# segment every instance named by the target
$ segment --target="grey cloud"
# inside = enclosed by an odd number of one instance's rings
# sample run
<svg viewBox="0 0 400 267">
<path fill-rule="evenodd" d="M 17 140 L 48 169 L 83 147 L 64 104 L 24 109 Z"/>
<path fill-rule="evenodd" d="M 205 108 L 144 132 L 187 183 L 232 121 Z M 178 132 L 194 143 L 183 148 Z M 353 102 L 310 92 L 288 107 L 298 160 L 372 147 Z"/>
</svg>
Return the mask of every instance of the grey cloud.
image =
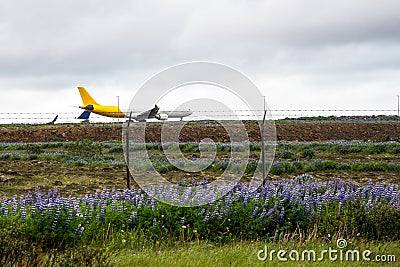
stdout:
<svg viewBox="0 0 400 267">
<path fill-rule="evenodd" d="M 235 65 L 258 69 L 266 71 L 319 71 L 323 70 L 332 71 L 348 71 L 351 67 L 362 68 L 398 67 L 399 58 L 398 47 L 400 40 L 400 6 L 399 1 L 261 1 L 228 6 L 221 4 L 210 12 L 207 5 L 197 10 L 190 18 L 177 44 L 181 49 L 189 54 L 194 53 L 204 56 L 212 56 L 219 59 L 227 59 Z"/>
<path fill-rule="evenodd" d="M 162 3 L 150 5 L 133 4 L 129 1 L 110 2 L 108 7 L 101 6 L 95 1 L 88 5 L 81 1 L 52 5 L 53 1 L 28 1 L 21 12 L 17 12 L 20 2 L 1 8 L 1 44 L 0 55 L 2 59 L 0 63 L 1 73 L 9 75 L 22 73 L 35 74 L 40 74 L 48 72 L 71 73 L 100 73 L 114 71 L 124 67 L 131 67 L 135 64 L 144 68 L 149 64 L 157 64 L 156 59 L 161 59 L 168 56 L 170 47 L 169 41 L 174 35 L 173 29 L 179 27 L 175 19 L 166 20 Z"/>
<path fill-rule="evenodd" d="M 186 31 L 182 33 L 181 42 L 185 45 L 191 45 L 202 39 L 218 44 L 219 42 L 232 45 L 239 43 L 245 43 L 260 42 L 291 46 L 306 45 L 320 45 L 338 43 L 358 42 L 373 39 L 399 39 L 400 30 L 397 26 L 400 22 L 400 3 L 394 0 L 380 1 L 346 1 L 342 0 L 334 1 L 307 1 L 275 1 L 241 2 L 242 4 L 230 5 L 226 2 L 219 2 L 218 6 L 205 5 L 196 10 L 190 18 L 186 27 Z"/>
<path fill-rule="evenodd" d="M 314 1 L 310 0 L 294 1 L 163 1 L 54 1 L 48 0 L 28 1 L 17 1 L 5 0 L 0 3 L 0 85 L 29 88 L 65 86 L 83 81 L 95 81 L 99 83 L 113 81 L 131 83 L 133 79 L 143 79 L 145 73 L 154 73 L 168 66 L 186 61 L 199 60 L 209 60 L 227 64 L 242 70 L 250 75 L 299 75 L 314 76 L 332 74 L 336 75 L 363 72 L 399 69 L 400 55 L 399 49 L 400 35 L 400 2 L 393 0 Z"/>
</svg>

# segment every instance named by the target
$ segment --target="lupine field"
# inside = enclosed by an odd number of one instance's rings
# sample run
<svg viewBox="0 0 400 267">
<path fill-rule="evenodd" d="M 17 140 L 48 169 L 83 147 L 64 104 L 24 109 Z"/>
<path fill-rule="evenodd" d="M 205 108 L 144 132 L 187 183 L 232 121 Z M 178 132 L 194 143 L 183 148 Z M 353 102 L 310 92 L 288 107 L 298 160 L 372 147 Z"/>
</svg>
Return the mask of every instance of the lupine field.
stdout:
<svg viewBox="0 0 400 267">
<path fill-rule="evenodd" d="M 152 198 L 134 184 L 131 189 L 126 189 L 125 168 L 122 144 L 116 141 L 98 142 L 79 140 L 68 143 L 58 142 L 22 144 L 16 143 L 0 143 L 0 190 L 2 194 L 0 202 L 0 266 L 114 266 L 120 253 L 139 254 L 145 250 L 156 251 L 187 244 L 228 244 L 236 242 L 278 242 L 290 236 L 295 241 L 318 240 L 333 242 L 337 237 L 368 242 L 398 242 L 400 238 L 400 144 L 395 142 L 348 141 L 277 143 L 275 159 L 271 166 L 266 185 L 251 192 L 246 182 L 254 172 L 261 147 L 258 143 L 250 143 L 251 156 L 243 178 L 234 189 L 220 199 L 208 205 L 188 208 L 167 205 Z M 146 145 L 154 168 L 169 180 L 189 185 L 207 183 L 217 178 L 227 166 L 229 153 L 233 147 L 222 143 L 217 144 L 218 158 L 207 168 L 199 174 L 186 174 L 168 162 L 162 155 L 161 144 Z M 179 145 L 182 152 L 189 157 L 195 157 L 199 151 L 196 144 L 188 143 Z M 168 188 L 163 188 L 163 193 L 168 194 Z"/>
</svg>

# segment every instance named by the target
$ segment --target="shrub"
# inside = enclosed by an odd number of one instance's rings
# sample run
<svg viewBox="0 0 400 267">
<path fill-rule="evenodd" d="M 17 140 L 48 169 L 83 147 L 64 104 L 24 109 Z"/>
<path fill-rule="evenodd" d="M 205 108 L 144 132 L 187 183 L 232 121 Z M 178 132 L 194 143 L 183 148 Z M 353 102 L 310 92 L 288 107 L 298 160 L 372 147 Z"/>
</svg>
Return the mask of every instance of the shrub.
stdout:
<svg viewBox="0 0 400 267">
<path fill-rule="evenodd" d="M 42 265 L 42 261 L 39 259 L 40 249 L 36 247 L 36 244 L 32 243 L 26 238 L 25 233 L 24 225 L 18 222 L 19 221 L 9 220 L 5 223 L 3 219 L 1 223 L 0 236 L 0 266 L 38 266 Z"/>
<path fill-rule="evenodd" d="M 311 159 L 315 157 L 315 153 L 313 149 L 304 149 L 303 151 L 302 149 L 301 156 L 303 158 Z"/>
<path fill-rule="evenodd" d="M 123 153 L 123 149 L 122 145 L 114 145 L 116 146 L 112 146 L 109 150 L 109 153 Z"/>
<path fill-rule="evenodd" d="M 293 160 L 297 158 L 297 155 L 293 152 L 285 150 L 283 152 L 279 153 L 279 156 L 282 158 L 287 159 L 291 159 Z"/>
<path fill-rule="evenodd" d="M 347 209 L 347 214 L 346 218 L 348 225 L 352 227 L 358 234 L 367 239 L 384 240 L 398 240 L 400 237 L 400 210 L 393 207 L 389 206 L 387 202 L 383 201 L 380 202 L 368 209 L 366 205 L 359 200 L 348 202 Z"/>
<path fill-rule="evenodd" d="M 357 234 L 368 239 L 399 239 L 400 219 L 400 199 L 397 185 L 369 184 L 365 186 L 339 180 L 319 182 L 312 176 L 304 175 L 295 179 L 285 179 L 270 182 L 254 191 L 245 183 L 238 183 L 234 189 L 222 198 L 207 205 L 189 208 L 172 206 L 159 202 L 137 189 L 114 191 L 104 190 L 80 198 L 62 197 L 56 189 L 45 194 L 39 191 L 20 198 L 15 197 L 11 199 L 3 198 L 0 205 L 0 253 L 5 250 L 8 254 L 0 254 L 4 259 L 14 251 L 22 251 L 29 255 L 32 246 L 36 246 L 37 251 L 56 251 L 72 250 L 71 258 L 90 261 L 87 257 L 101 259 L 107 256 L 101 251 L 91 250 L 91 244 L 100 244 L 122 235 L 128 236 L 141 233 L 154 242 L 161 241 L 190 241 L 202 239 L 220 242 L 235 240 L 267 240 L 282 233 L 303 233 L 314 230 L 318 236 L 341 232 L 345 235 L 353 237 Z M 171 193 L 167 187 L 162 187 L 160 193 L 166 196 Z M 185 197 L 184 193 L 175 197 Z M 15 243 L 13 238 L 20 240 Z M 84 253 L 80 254 L 79 249 Z"/>
<path fill-rule="evenodd" d="M 40 145 L 34 144 L 27 144 L 25 149 L 28 154 L 35 154 L 35 155 L 43 153 L 42 147 Z"/>
<path fill-rule="evenodd" d="M 48 242 L 45 236 L 38 240 L 31 240 L 32 232 L 29 232 L 25 225 L 13 220 L 2 220 L 0 223 L 0 265 L 5 267 L 20 266 L 107 266 L 111 266 L 112 253 L 102 246 L 93 242 L 86 244 L 85 243 L 70 247 L 63 247 L 63 243 L 52 243 L 52 246 L 44 246 Z"/>
<path fill-rule="evenodd" d="M 74 155 L 80 157 L 92 159 L 102 156 L 102 145 L 99 143 L 93 142 L 92 140 L 86 139 L 81 139 L 67 145 L 67 150 Z"/>
</svg>

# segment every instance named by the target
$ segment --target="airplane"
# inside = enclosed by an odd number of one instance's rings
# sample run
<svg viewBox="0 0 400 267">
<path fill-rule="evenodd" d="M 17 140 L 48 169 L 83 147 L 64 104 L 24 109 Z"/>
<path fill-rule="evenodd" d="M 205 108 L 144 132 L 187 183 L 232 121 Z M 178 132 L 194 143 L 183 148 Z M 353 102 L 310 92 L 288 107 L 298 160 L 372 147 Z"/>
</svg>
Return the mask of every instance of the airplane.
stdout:
<svg viewBox="0 0 400 267">
<path fill-rule="evenodd" d="M 130 118 L 137 121 L 145 121 L 148 119 L 155 119 L 164 121 L 170 118 L 180 118 L 181 120 L 185 117 L 192 115 L 194 113 L 190 110 L 176 111 L 164 111 L 159 113 L 159 108 L 156 104 L 152 109 L 139 113 L 131 114 L 127 114 L 122 111 L 118 106 L 104 106 L 95 101 L 91 95 L 87 91 L 84 87 L 78 87 L 79 92 L 81 96 L 83 102 L 83 106 L 78 107 L 85 110 L 77 119 L 82 119 L 88 121 L 90 114 L 93 113 L 104 116 L 108 117 L 117 118 Z"/>
</svg>

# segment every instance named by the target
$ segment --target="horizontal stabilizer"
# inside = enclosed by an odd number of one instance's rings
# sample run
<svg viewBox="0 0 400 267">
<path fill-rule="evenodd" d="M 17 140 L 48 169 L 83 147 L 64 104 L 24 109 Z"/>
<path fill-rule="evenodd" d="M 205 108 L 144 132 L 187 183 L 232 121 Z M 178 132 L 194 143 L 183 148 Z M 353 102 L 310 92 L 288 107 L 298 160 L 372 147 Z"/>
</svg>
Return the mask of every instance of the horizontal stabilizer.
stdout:
<svg viewBox="0 0 400 267">
<path fill-rule="evenodd" d="M 85 110 L 77 119 L 79 119 L 88 120 L 91 112 Z"/>
</svg>

